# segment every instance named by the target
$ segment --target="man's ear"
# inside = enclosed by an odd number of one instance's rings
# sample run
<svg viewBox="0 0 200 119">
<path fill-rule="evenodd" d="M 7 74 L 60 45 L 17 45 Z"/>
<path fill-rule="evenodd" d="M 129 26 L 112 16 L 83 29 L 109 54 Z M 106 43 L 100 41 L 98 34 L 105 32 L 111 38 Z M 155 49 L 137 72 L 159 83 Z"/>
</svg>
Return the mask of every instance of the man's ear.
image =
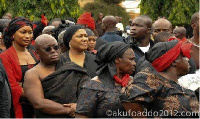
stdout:
<svg viewBox="0 0 200 119">
<path fill-rule="evenodd" d="M 194 23 L 191 24 L 192 29 L 195 29 L 196 28 L 196 24 Z"/>
<path fill-rule="evenodd" d="M 39 50 L 37 48 L 35 51 L 38 57 L 40 57 L 39 52 Z"/>
</svg>

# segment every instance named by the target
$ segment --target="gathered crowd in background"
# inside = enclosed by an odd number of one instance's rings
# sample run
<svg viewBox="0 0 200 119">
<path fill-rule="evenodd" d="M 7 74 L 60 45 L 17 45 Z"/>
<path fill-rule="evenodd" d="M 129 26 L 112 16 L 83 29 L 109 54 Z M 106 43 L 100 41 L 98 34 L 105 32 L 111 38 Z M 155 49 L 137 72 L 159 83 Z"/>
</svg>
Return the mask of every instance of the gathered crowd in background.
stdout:
<svg viewBox="0 0 200 119">
<path fill-rule="evenodd" d="M 191 17 L 191 26 L 193 33 L 193 37 L 186 37 L 187 29 L 181 26 L 173 26 L 170 21 L 163 17 L 159 18 L 153 22 L 149 15 L 140 15 L 126 22 L 130 25 L 124 26 L 122 23 L 123 18 L 119 16 L 105 15 L 99 12 L 97 20 L 90 12 L 85 12 L 76 20 L 70 17 L 67 19 L 56 18 L 51 20 L 47 19 L 45 15 L 41 14 L 41 20 L 37 21 L 31 21 L 23 17 L 12 17 L 12 13 L 6 13 L 0 20 L 0 118 L 110 118 L 117 118 L 121 117 L 125 118 L 134 117 L 192 117 L 199 118 L 199 92 L 200 82 L 199 59 L 199 12 L 194 13 Z"/>
</svg>

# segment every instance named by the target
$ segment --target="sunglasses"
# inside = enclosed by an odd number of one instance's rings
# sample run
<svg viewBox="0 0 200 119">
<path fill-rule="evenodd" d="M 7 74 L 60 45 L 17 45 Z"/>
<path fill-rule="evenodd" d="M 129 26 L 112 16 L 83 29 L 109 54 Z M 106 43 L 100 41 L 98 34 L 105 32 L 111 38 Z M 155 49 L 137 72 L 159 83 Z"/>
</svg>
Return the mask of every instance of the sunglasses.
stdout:
<svg viewBox="0 0 200 119">
<path fill-rule="evenodd" d="M 50 46 L 43 49 L 47 52 L 48 52 L 52 51 L 52 47 L 54 50 L 58 50 L 59 49 L 59 45 L 53 45 L 55 46 Z"/>
</svg>

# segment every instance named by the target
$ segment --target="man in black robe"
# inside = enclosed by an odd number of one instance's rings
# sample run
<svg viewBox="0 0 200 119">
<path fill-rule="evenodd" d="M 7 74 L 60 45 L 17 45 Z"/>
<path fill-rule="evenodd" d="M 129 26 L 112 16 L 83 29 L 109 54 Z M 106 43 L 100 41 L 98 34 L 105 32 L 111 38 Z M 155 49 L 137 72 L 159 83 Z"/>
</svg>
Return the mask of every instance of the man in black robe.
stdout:
<svg viewBox="0 0 200 119">
<path fill-rule="evenodd" d="M 24 80 L 24 90 L 28 100 L 30 101 L 36 111 L 36 116 L 42 118 L 50 118 L 73 117 L 75 116 L 76 104 L 77 99 L 80 92 L 80 88 L 88 78 L 86 71 L 82 68 L 74 63 L 70 62 L 64 64 L 62 59 L 60 59 L 60 50 L 56 39 L 49 35 L 43 34 L 35 39 L 36 52 L 40 58 L 40 62 L 34 67 L 26 72 Z"/>
</svg>

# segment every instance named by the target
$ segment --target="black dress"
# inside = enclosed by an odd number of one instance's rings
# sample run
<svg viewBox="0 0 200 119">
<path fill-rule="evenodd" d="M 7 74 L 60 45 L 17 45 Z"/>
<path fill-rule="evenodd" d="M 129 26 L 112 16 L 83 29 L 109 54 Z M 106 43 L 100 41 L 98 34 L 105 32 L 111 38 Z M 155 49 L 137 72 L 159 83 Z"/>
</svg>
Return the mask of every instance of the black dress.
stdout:
<svg viewBox="0 0 200 119">
<path fill-rule="evenodd" d="M 25 118 L 31 118 L 35 117 L 35 113 L 33 108 L 29 101 L 28 102 L 27 98 L 20 98 L 20 102 L 22 106 L 23 116 Z M 21 79 L 22 86 L 23 88 L 24 78 L 26 71 L 30 69 L 36 65 L 34 64 L 29 64 L 27 65 L 20 65 L 22 73 L 22 81 Z M 29 51 L 29 52 L 35 61 L 36 63 L 37 61 L 37 60 L 34 54 L 32 53 L 34 52 Z"/>
<path fill-rule="evenodd" d="M 123 90 L 121 86 L 115 86 L 115 88 L 114 89 L 107 86 L 100 82 L 94 81 L 95 80 L 90 80 L 89 82 L 82 87 L 82 90 L 80 95 L 78 99 L 76 113 L 87 116 L 91 118 L 124 118 L 128 117 L 128 116 L 125 110 L 120 101 L 120 97 L 122 89 Z"/>
<path fill-rule="evenodd" d="M 34 110 L 32 106 L 26 98 L 20 98 L 20 102 L 22 106 L 23 116 L 25 118 L 33 118 L 35 115 Z M 21 79 L 22 83 L 23 85 L 24 80 L 24 76 L 27 70 L 28 70 L 34 66 L 36 64 L 32 64 L 28 65 L 20 65 L 22 72 L 22 81 Z"/>
</svg>

